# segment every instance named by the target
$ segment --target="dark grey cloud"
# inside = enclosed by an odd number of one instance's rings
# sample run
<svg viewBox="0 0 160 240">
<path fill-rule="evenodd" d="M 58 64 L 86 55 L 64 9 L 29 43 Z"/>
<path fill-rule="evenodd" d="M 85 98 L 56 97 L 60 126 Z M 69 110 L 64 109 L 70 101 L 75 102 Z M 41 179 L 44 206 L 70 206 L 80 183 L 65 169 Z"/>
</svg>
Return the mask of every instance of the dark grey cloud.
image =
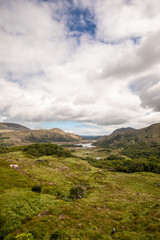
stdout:
<svg viewBox="0 0 160 240">
<path fill-rule="evenodd" d="M 138 79 L 131 84 L 131 89 L 135 91 L 136 94 L 138 94 L 141 101 L 141 106 L 145 108 L 150 108 L 154 110 L 152 111 L 160 111 L 160 76 L 156 76 L 151 75 L 141 78 Z"/>
<path fill-rule="evenodd" d="M 147 0 L 147 6 L 150 2 L 150 14 L 143 1 L 136 0 L 132 3 L 127 5 L 125 0 L 108 1 L 74 0 L 74 7 L 80 9 L 84 12 L 86 7 L 94 18 L 94 24 L 96 24 L 96 30 L 93 37 L 88 31 L 80 35 L 78 43 L 68 27 L 67 22 L 66 10 L 68 7 L 67 1 L 10 0 L 0 1 L 0 117 L 1 121 L 8 120 L 12 121 L 25 122 L 58 121 L 66 121 L 70 120 L 83 122 L 100 127 L 97 129 L 113 129 L 113 126 L 124 126 L 125 124 L 134 126 L 135 122 L 145 121 L 148 108 L 154 110 L 150 110 L 151 120 L 155 116 L 154 111 L 160 111 L 159 86 L 159 80 L 160 72 L 159 68 L 160 56 L 160 45 L 159 8 L 160 2 L 156 0 L 152 1 Z M 141 37 L 139 43 L 132 41 L 136 37 Z M 131 84 L 131 79 L 139 79 Z M 106 15 L 106 9 L 110 10 Z M 100 77 L 107 81 L 101 81 Z M 141 77 L 146 75 L 146 79 Z"/>
<path fill-rule="evenodd" d="M 118 78 L 122 78 L 134 75 L 137 75 L 146 71 L 147 71 L 153 67 L 160 64 L 160 32 L 152 34 L 148 37 L 145 37 L 145 38 L 141 40 L 141 44 L 140 45 L 135 47 L 133 52 L 131 51 L 118 59 L 114 58 L 116 59 L 110 63 L 104 68 L 101 76 L 104 78 L 113 77 Z"/>
</svg>

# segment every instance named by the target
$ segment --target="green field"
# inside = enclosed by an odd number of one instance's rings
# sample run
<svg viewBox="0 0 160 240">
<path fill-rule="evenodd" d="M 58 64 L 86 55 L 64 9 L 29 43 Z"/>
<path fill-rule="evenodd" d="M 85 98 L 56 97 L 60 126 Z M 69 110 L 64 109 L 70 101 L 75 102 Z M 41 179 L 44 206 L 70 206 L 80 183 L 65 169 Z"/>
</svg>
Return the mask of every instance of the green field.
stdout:
<svg viewBox="0 0 160 240">
<path fill-rule="evenodd" d="M 72 153 L 72 157 L 59 157 L 55 155 L 37 157 L 26 155 L 24 152 L 18 151 L 0 154 L 0 239 L 11 240 L 17 239 L 22 240 L 29 240 L 34 239 L 39 240 L 64 239 L 81 240 L 85 239 L 94 240 L 102 239 L 143 240 L 160 240 L 160 175 L 152 172 L 140 172 L 128 173 L 113 171 L 107 171 L 104 167 L 99 168 L 94 166 L 93 160 L 100 161 L 105 159 L 110 155 L 119 155 L 118 149 L 113 151 L 99 148 L 87 149 L 80 149 L 68 148 Z M 36 192 L 33 187 L 40 187 L 40 192 Z M 9 165 L 19 165 L 15 169 Z M 97 160 L 96 157 L 101 157 L 101 160 Z"/>
</svg>

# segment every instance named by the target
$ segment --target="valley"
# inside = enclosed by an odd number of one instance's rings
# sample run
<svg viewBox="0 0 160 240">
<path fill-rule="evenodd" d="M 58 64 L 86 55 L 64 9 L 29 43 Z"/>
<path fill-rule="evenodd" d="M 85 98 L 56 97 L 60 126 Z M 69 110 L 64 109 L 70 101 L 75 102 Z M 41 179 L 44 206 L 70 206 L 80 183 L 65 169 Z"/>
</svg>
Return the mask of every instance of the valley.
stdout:
<svg viewBox="0 0 160 240">
<path fill-rule="evenodd" d="M 135 130 L 130 128 L 117 130 L 110 135 L 101 137 L 97 139 L 91 137 L 83 139 L 78 135 L 67 133 L 59 129 L 43 130 L 32 130 L 28 129 L 22 130 L 23 126 L 18 130 L 15 129 L 15 125 L 7 125 L 8 129 L 1 129 L 0 164 L 0 240 L 44 240 L 61 239 L 70 240 L 97 240 L 101 239 L 112 240 L 116 239 L 137 240 L 160 240 L 160 165 L 159 124 L 153 125 L 145 129 Z"/>
<path fill-rule="evenodd" d="M 73 146 L 61 147 L 56 148 L 58 152 L 54 150 L 56 145 L 53 145 L 54 152 L 47 151 L 44 155 L 34 151 L 27 152 L 19 147 L 11 147 L 12 151 L 0 154 L 0 199 L 0 222 L 1 226 L 0 233 L 0 239 L 8 240 L 19 239 L 51 240 L 52 239 L 71 239 L 76 240 L 91 239 L 128 239 L 135 240 L 160 239 L 160 233 L 159 231 L 160 225 L 159 219 L 160 215 L 160 175 L 150 171 L 134 171 L 130 173 L 119 171 L 113 168 L 109 169 L 109 163 L 113 162 L 110 167 L 115 167 L 115 160 L 105 160 L 112 156 L 119 156 L 119 161 L 124 161 L 123 156 L 126 160 L 130 160 L 127 156 L 121 155 L 121 149 L 116 149 L 96 147 L 90 148 Z M 42 149 L 43 146 L 50 146 L 52 149 L 52 145 L 35 144 L 31 145 L 30 149 Z M 72 155 L 65 155 L 67 150 Z M 160 163 L 158 163 L 158 169 L 160 169 Z"/>
</svg>

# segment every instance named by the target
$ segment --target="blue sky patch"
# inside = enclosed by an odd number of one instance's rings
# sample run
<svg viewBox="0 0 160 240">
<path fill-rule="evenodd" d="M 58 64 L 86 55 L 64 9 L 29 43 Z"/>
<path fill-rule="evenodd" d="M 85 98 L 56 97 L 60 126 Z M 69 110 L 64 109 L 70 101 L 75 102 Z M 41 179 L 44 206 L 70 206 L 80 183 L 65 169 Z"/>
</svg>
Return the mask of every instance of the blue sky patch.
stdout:
<svg viewBox="0 0 160 240">
<path fill-rule="evenodd" d="M 65 130 L 74 129 L 72 130 L 79 128 L 84 128 L 85 126 L 86 125 L 80 122 L 72 121 L 55 121 L 53 122 L 41 122 L 42 127 L 46 129 L 59 128 L 65 131 Z"/>
<path fill-rule="evenodd" d="M 132 37 L 131 39 L 134 43 L 135 44 L 139 44 L 141 39 L 142 38 L 138 36 L 136 37 Z"/>
<path fill-rule="evenodd" d="M 67 16 L 68 14 L 68 19 L 67 26 L 69 30 L 69 31 L 73 33 L 73 35 L 78 36 L 82 35 L 83 33 L 87 33 L 91 35 L 91 36 L 95 36 L 96 28 L 96 26 L 94 16 L 87 8 L 85 9 L 71 7 L 68 11 Z"/>
</svg>

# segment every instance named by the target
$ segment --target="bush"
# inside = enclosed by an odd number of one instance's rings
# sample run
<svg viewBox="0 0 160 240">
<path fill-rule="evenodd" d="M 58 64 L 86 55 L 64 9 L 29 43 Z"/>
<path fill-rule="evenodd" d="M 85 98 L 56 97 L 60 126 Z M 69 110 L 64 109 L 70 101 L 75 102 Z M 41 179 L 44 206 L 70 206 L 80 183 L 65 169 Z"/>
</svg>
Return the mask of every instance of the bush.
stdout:
<svg viewBox="0 0 160 240">
<path fill-rule="evenodd" d="M 84 197 L 88 188 L 89 188 L 89 186 L 85 184 L 81 184 L 77 185 L 71 188 L 70 191 L 70 198 L 73 199 L 80 199 Z"/>
<path fill-rule="evenodd" d="M 126 158 L 116 155 L 111 155 L 106 158 L 108 160 L 122 160 Z"/>
<path fill-rule="evenodd" d="M 55 240 L 53 239 L 58 240 L 71 240 L 71 238 L 69 234 L 70 233 L 65 232 L 67 231 L 63 232 L 65 231 L 56 230 L 51 234 L 50 239 L 51 240 Z"/>
<path fill-rule="evenodd" d="M 61 147 L 55 144 L 47 143 L 43 143 L 45 144 L 32 144 L 27 146 L 22 150 L 29 155 L 36 156 L 34 157 L 39 157 L 44 155 L 48 156 L 53 155 L 57 155 L 59 157 L 70 157 L 73 155 L 69 152 L 71 151 L 65 150 Z"/>
<path fill-rule="evenodd" d="M 18 235 L 14 238 L 17 240 L 33 240 L 33 237 L 31 233 L 29 233 L 25 234 L 27 233 L 23 233 Z"/>
<path fill-rule="evenodd" d="M 143 159 L 145 158 L 126 160 L 128 159 L 123 159 L 123 157 L 117 160 L 112 160 L 112 161 L 107 158 L 108 159 L 103 159 L 99 160 L 86 158 L 85 160 L 86 160 L 92 165 L 96 167 L 105 169 L 109 171 L 116 171 L 128 173 L 138 172 L 142 172 L 144 171 L 149 172 L 160 173 L 160 163 L 159 159 L 155 158 Z"/>
<path fill-rule="evenodd" d="M 35 186 L 33 186 L 32 189 L 33 193 L 34 192 L 40 193 L 42 191 L 42 187 L 39 185 Z"/>
</svg>

